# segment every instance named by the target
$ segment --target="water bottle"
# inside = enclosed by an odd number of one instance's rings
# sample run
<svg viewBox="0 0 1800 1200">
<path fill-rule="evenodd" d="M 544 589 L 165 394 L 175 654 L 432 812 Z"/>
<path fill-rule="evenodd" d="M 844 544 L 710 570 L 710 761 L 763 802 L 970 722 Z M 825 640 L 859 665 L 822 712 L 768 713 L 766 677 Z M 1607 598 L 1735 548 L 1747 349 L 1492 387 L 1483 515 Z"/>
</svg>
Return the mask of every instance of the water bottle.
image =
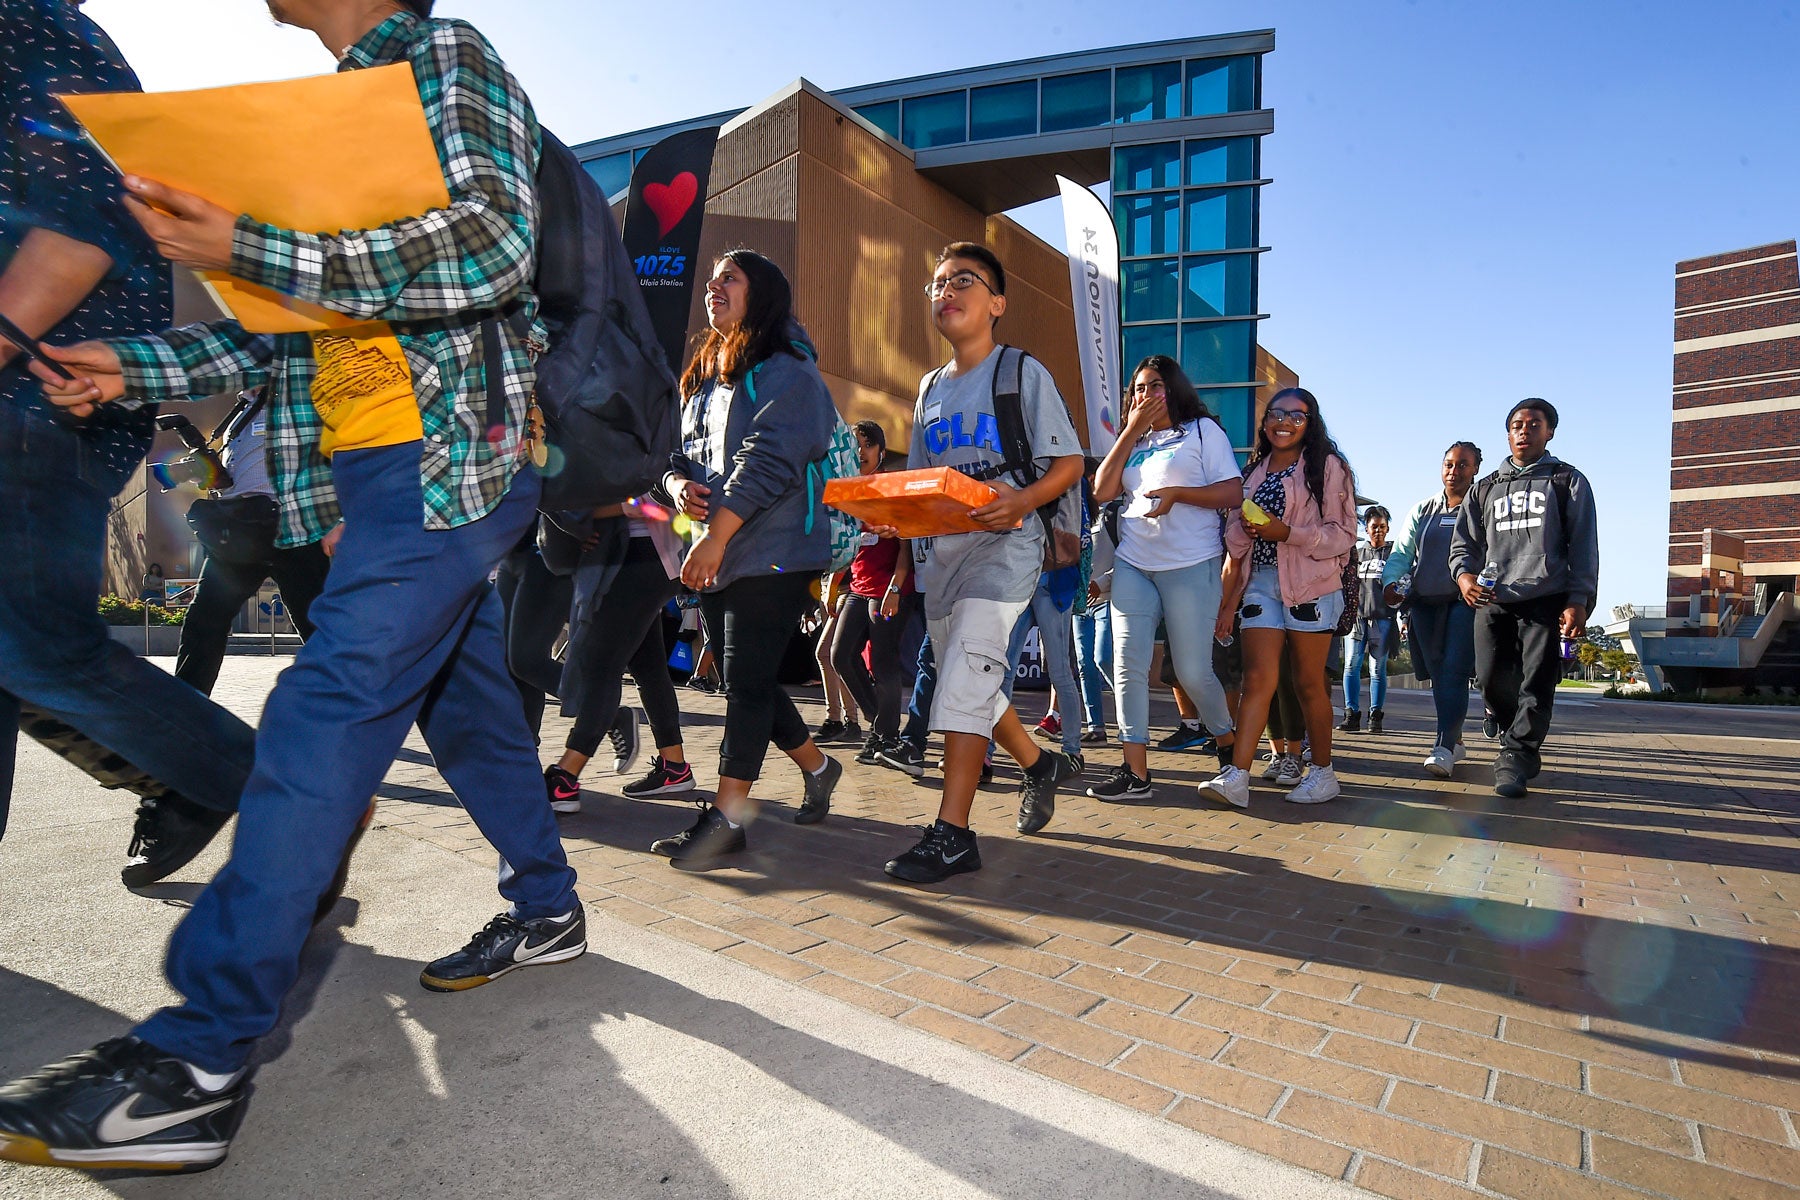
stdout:
<svg viewBox="0 0 1800 1200">
<path fill-rule="evenodd" d="M 1409 596 L 1413 581 L 1413 573 L 1409 571 L 1396 581 L 1393 587 L 1398 600 L 1403 601 Z"/>
<path fill-rule="evenodd" d="M 1490 590 L 1496 586 L 1500 572 L 1499 564 L 1490 561 L 1478 576 L 1476 581 L 1479 587 Z"/>
</svg>

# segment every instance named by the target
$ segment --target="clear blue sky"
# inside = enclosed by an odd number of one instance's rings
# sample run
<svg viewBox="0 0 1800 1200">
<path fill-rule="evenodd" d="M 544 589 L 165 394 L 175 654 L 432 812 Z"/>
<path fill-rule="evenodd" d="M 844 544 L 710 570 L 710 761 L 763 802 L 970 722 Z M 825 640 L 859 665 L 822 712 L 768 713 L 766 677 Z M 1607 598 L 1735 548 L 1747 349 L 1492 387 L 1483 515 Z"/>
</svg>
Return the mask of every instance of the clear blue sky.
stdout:
<svg viewBox="0 0 1800 1200">
<path fill-rule="evenodd" d="M 828 89 L 978 64 L 1117 44 L 1274 27 L 1278 49 L 1265 60 L 1265 103 L 1275 111 L 1276 132 L 1265 140 L 1263 217 L 1262 340 L 1312 387 L 1365 492 L 1401 509 L 1434 489 L 1439 452 L 1453 439 L 1471 438 L 1499 462 L 1504 410 L 1526 394 L 1550 397 L 1564 416 L 1553 450 L 1582 468 L 1596 484 L 1603 530 L 1601 604 L 1661 602 L 1666 557 L 1673 268 L 1678 259 L 1800 236 L 1800 5 L 1777 3 L 1395 3 L 1362 0 L 1093 3 L 1041 0 L 957 6 L 806 2 L 756 5 L 595 3 L 590 0 L 440 0 L 439 13 L 469 18 L 488 32 L 530 91 L 545 121 L 570 142 L 754 103 L 802 74 Z M 88 11 L 112 31 L 152 88 L 188 87 L 329 69 L 315 42 L 271 29 L 256 0 L 90 0 Z M 1061 223 L 1034 213 L 1033 228 L 1058 242 Z"/>
</svg>

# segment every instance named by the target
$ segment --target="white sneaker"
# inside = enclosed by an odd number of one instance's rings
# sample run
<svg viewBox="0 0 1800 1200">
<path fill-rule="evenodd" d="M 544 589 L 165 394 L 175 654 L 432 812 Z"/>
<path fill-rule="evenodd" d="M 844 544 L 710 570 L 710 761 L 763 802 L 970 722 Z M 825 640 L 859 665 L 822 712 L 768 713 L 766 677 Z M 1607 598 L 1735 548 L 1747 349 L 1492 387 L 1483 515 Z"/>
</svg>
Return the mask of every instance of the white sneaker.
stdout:
<svg viewBox="0 0 1800 1200">
<path fill-rule="evenodd" d="M 1300 804 L 1318 804 L 1327 802 L 1339 796 L 1341 791 L 1338 779 L 1332 766 L 1313 765 L 1304 778 L 1285 798 L 1289 802 Z"/>
<path fill-rule="evenodd" d="M 1435 746 L 1424 761 L 1423 765 L 1426 772 L 1436 778 L 1445 779 L 1451 778 L 1456 764 L 1466 757 L 1466 747 L 1459 743 L 1453 748 Z"/>
<path fill-rule="evenodd" d="M 1305 767 L 1295 755 L 1283 755 L 1277 765 L 1278 769 L 1273 781 L 1279 786 L 1291 788 L 1301 782 L 1305 773 Z"/>
<path fill-rule="evenodd" d="M 1249 808 L 1250 781 L 1248 772 L 1232 766 L 1225 767 L 1214 779 L 1199 785 L 1198 791 L 1201 798 L 1222 802 L 1241 809 Z"/>
</svg>

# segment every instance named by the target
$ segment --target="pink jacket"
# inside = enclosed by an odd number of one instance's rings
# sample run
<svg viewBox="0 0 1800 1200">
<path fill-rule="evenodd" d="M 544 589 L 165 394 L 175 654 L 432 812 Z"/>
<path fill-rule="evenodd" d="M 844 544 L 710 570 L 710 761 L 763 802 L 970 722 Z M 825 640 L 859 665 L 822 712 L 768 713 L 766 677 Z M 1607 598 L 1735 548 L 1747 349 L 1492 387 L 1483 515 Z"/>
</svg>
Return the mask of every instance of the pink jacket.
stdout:
<svg viewBox="0 0 1800 1200">
<path fill-rule="evenodd" d="M 1342 570 L 1357 541 L 1357 515 L 1351 477 L 1343 462 L 1335 456 L 1327 457 L 1324 484 L 1325 503 L 1323 513 L 1304 482 L 1304 465 L 1284 480 L 1287 513 L 1283 519 L 1291 528 L 1289 539 L 1276 545 L 1282 603 L 1292 606 L 1314 600 L 1342 587 Z M 1247 557 L 1253 541 L 1239 509 L 1230 513 L 1225 530 L 1226 551 L 1235 559 Z M 1255 466 L 1244 481 L 1244 498 L 1251 498 L 1268 474 L 1266 461 Z"/>
</svg>

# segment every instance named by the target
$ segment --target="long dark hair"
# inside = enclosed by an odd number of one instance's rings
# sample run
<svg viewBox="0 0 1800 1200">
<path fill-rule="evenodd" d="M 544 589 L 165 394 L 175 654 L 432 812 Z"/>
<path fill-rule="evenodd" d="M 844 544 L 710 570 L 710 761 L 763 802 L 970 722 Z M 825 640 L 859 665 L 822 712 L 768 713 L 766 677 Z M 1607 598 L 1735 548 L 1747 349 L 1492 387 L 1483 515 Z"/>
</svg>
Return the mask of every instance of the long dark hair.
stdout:
<svg viewBox="0 0 1800 1200">
<path fill-rule="evenodd" d="M 743 247 L 725 251 L 713 264 L 714 272 L 720 263 L 729 260 L 745 275 L 748 290 L 745 316 L 740 324 L 727 334 L 708 327 L 680 382 L 684 399 L 696 395 L 709 381 L 734 382 L 742 379 L 756 364 L 781 352 L 800 357 L 805 356 L 791 344 L 799 331 L 793 315 L 793 290 L 784 272 L 768 257 Z"/>
<path fill-rule="evenodd" d="M 1139 373 L 1147 369 L 1155 371 L 1161 378 L 1165 387 L 1165 403 L 1171 423 L 1178 428 L 1199 419 L 1217 419 L 1199 395 L 1193 384 L 1173 357 L 1163 354 L 1153 354 L 1142 359 L 1133 370 L 1129 379 L 1133 384 Z"/>
<path fill-rule="evenodd" d="M 1291 387 L 1279 391 L 1270 399 L 1268 408 L 1287 397 L 1298 398 L 1306 407 L 1308 415 L 1300 445 L 1303 478 L 1317 505 L 1323 512 L 1326 462 L 1335 455 L 1351 477 L 1350 484 L 1354 493 L 1354 477 L 1347 459 L 1330 436 L 1315 397 L 1305 388 Z M 1246 470 L 1246 474 L 1272 452 L 1272 446 L 1266 436 L 1266 407 L 1263 420 L 1258 423 L 1255 447 Z"/>
</svg>

